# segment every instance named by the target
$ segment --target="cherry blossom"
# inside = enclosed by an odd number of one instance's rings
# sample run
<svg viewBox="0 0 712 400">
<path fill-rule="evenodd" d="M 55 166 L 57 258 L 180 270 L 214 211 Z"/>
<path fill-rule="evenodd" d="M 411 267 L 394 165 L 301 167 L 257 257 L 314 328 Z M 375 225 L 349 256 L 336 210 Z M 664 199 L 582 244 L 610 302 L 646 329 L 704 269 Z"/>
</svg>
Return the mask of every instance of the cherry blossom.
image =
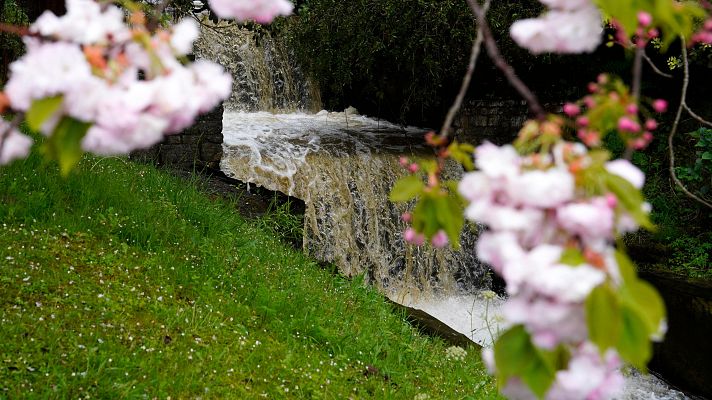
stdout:
<svg viewBox="0 0 712 400">
<path fill-rule="evenodd" d="M 6 164 L 16 159 L 20 159 L 26 157 L 33 142 L 31 138 L 21 133 L 16 129 L 12 128 L 8 123 L 1 119 L 0 120 L 0 132 L 2 132 L 6 135 L 4 138 L 0 135 L 0 143 L 2 143 L 0 150 L 0 164 Z"/>
<path fill-rule="evenodd" d="M 291 14 L 293 8 L 293 4 L 287 0 L 210 0 L 209 3 L 211 8 L 218 17 L 227 19 L 248 20 L 253 20 L 259 23 L 266 23 L 271 21 L 278 16 Z"/>
<path fill-rule="evenodd" d="M 603 30 L 601 16 L 598 8 L 589 1 L 583 0 L 569 1 L 550 0 L 542 2 L 553 8 L 549 11 L 537 18 L 519 20 L 512 25 L 510 33 L 515 42 L 535 54 L 551 52 L 556 53 L 574 53 L 591 52 L 600 44 Z"/>
</svg>

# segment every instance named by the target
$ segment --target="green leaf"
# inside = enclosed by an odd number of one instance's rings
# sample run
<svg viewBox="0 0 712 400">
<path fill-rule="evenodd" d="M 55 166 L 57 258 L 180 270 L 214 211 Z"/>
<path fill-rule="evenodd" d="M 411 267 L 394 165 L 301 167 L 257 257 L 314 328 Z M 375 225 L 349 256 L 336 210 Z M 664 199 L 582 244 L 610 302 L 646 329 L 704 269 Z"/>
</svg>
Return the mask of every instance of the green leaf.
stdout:
<svg viewBox="0 0 712 400">
<path fill-rule="evenodd" d="M 627 282 L 622 291 L 624 305 L 637 314 L 647 327 L 648 337 L 657 333 L 660 329 L 660 325 L 666 314 L 665 305 L 661 297 L 655 288 L 650 284 L 642 280 Z"/>
<path fill-rule="evenodd" d="M 397 181 L 390 193 L 389 199 L 394 202 L 406 202 L 420 195 L 425 186 L 421 178 L 417 175 L 409 175 Z"/>
<path fill-rule="evenodd" d="M 637 281 L 636 269 L 634 265 L 627 255 L 620 250 L 616 250 L 614 254 L 615 259 L 618 265 L 619 271 L 623 280 L 625 283 Z"/>
<path fill-rule="evenodd" d="M 578 249 L 574 248 L 566 248 L 562 253 L 560 261 L 561 264 L 572 266 L 577 266 L 585 263 L 586 261 L 582 253 Z"/>
<path fill-rule="evenodd" d="M 456 250 L 459 248 L 459 239 L 461 231 L 464 225 L 463 211 L 457 198 L 451 195 L 436 198 L 437 212 L 437 219 L 440 224 L 440 226 L 446 233 L 450 242 Z"/>
<path fill-rule="evenodd" d="M 53 115 L 59 110 L 63 100 L 63 96 L 56 96 L 35 100 L 33 101 L 26 114 L 26 120 L 30 128 L 35 131 L 39 131 L 42 125 Z"/>
<path fill-rule="evenodd" d="M 638 316 L 638 314 L 629 308 L 623 307 L 621 311 L 622 319 L 622 330 L 616 348 L 623 359 L 645 373 L 647 368 L 647 364 L 652 354 L 652 346 L 649 340 L 649 337 L 645 322 Z"/>
<path fill-rule="evenodd" d="M 606 187 L 615 194 L 623 207 L 639 225 L 651 231 L 655 230 L 655 227 L 650 220 L 648 214 L 642 208 L 644 200 L 641 192 L 637 189 L 627 180 L 617 175 L 605 172 L 603 177 Z"/>
<path fill-rule="evenodd" d="M 43 145 L 42 151 L 50 158 L 58 161 L 62 176 L 67 176 L 80 160 L 83 153 L 81 146 L 81 141 L 91 126 L 92 125 L 69 117 L 64 117 L 59 123 L 52 134 Z"/>
<path fill-rule="evenodd" d="M 602 353 L 609 348 L 613 347 L 618 343 L 621 332 L 621 313 L 619 300 L 616 294 L 609 285 L 604 284 L 594 288 L 586 300 L 585 305 L 588 330 L 591 341 L 596 344 Z"/>
<path fill-rule="evenodd" d="M 495 360 L 497 371 L 498 387 L 503 388 L 510 377 L 518 377 L 527 384 L 534 394 L 541 398 L 546 392 L 554 381 L 556 370 L 553 366 L 557 357 L 550 354 L 545 355 L 532 344 L 530 336 L 521 324 L 511 328 L 500 336 L 494 346 Z"/>
</svg>

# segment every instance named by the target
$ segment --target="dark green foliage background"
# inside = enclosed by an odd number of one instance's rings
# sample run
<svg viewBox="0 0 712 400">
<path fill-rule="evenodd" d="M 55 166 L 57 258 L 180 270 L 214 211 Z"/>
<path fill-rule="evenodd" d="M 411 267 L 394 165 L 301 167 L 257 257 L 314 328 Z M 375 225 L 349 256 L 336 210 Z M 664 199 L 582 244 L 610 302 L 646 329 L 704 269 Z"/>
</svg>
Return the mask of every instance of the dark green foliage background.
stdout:
<svg viewBox="0 0 712 400">
<path fill-rule="evenodd" d="M 307 0 L 298 9 L 297 16 L 284 22 L 293 47 L 302 63 L 315 77 L 320 84 L 325 107 L 335 109 L 353 105 L 366 113 L 407 122 L 436 121 L 441 118 L 441 112 L 458 88 L 465 70 L 475 29 L 474 20 L 465 0 L 355 0 L 351 1 L 331 0 Z M 505 32 L 513 20 L 540 12 L 540 5 L 533 1 L 497 2 L 490 14 L 497 33 Z"/>
</svg>

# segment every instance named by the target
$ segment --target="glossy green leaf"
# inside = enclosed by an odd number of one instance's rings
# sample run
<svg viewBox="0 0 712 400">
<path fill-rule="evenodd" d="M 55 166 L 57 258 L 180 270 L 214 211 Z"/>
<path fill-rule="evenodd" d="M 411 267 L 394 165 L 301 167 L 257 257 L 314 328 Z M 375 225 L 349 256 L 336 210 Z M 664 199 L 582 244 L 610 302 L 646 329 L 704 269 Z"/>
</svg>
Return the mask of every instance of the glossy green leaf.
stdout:
<svg viewBox="0 0 712 400">
<path fill-rule="evenodd" d="M 495 360 L 497 371 L 498 384 L 501 389 L 511 377 L 519 377 L 532 391 L 536 395 L 541 399 L 554 381 L 556 370 L 553 364 L 557 357 L 549 355 L 543 356 L 541 352 L 532 344 L 530 336 L 521 324 L 511 328 L 500 336 L 494 346 Z"/>
<path fill-rule="evenodd" d="M 648 362 L 652 354 L 652 346 L 649 340 L 648 330 L 644 321 L 640 318 L 636 312 L 624 306 L 621 310 L 622 331 L 616 347 L 619 353 L 624 360 L 632 365 L 642 371 L 646 371 Z"/>
<path fill-rule="evenodd" d="M 44 142 L 42 150 L 49 158 L 59 161 L 60 171 L 63 176 L 67 176 L 80 160 L 83 153 L 81 146 L 81 142 L 91 125 L 87 123 L 68 117 L 64 117 L 58 124 L 50 137 Z"/>
<path fill-rule="evenodd" d="M 596 344 L 602 353 L 609 348 L 614 347 L 618 343 L 621 332 L 621 311 L 618 296 L 609 285 L 605 284 L 594 288 L 586 300 L 585 304 L 587 325 L 590 338 L 592 342 Z"/>
<path fill-rule="evenodd" d="M 405 202 L 411 200 L 421 194 L 422 191 L 425 186 L 421 178 L 416 175 L 409 175 L 397 181 L 390 193 L 389 199 L 394 202 Z"/>
<path fill-rule="evenodd" d="M 35 100 L 33 101 L 25 116 L 28 126 L 35 131 L 39 131 L 43 124 L 58 111 L 61 106 L 63 99 L 62 95 Z"/>
</svg>

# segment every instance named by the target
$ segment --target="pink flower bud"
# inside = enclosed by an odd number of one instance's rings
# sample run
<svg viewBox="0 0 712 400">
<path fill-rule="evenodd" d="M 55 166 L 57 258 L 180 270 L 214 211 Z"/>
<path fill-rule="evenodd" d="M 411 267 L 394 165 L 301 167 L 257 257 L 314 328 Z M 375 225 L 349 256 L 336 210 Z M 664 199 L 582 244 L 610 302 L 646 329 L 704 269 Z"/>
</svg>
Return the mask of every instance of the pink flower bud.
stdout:
<svg viewBox="0 0 712 400">
<path fill-rule="evenodd" d="M 640 11 L 637 16 L 639 25 L 643 27 L 648 27 L 652 22 L 652 15 L 644 11 Z"/>
<path fill-rule="evenodd" d="M 657 121 L 653 119 L 647 119 L 645 123 L 645 128 L 650 131 L 657 129 L 658 125 Z"/>
<path fill-rule="evenodd" d="M 652 141 L 653 137 L 652 133 L 647 131 L 643 133 L 642 138 L 644 140 L 648 143 L 649 143 Z"/>
<path fill-rule="evenodd" d="M 406 242 L 411 243 L 413 243 L 417 236 L 418 235 L 416 231 L 412 228 L 407 228 L 404 232 L 403 236 Z"/>
<path fill-rule="evenodd" d="M 704 22 L 704 29 L 708 31 L 712 31 L 712 19 L 709 19 Z"/>
<path fill-rule="evenodd" d="M 400 165 L 404 167 L 404 168 L 407 167 L 407 166 L 409 162 L 408 158 L 404 156 L 401 156 L 399 159 L 399 161 Z"/>
<path fill-rule="evenodd" d="M 648 144 L 648 142 L 644 140 L 646 139 L 640 138 L 638 139 L 637 139 L 633 142 L 632 147 L 637 150 L 641 150 L 645 148 Z"/>
<path fill-rule="evenodd" d="M 412 173 L 413 173 L 417 172 L 419 168 L 418 164 L 414 163 L 412 163 L 408 166 L 408 170 Z"/>
<path fill-rule="evenodd" d="M 583 100 L 585 105 L 590 109 L 596 106 L 596 102 L 594 98 L 591 96 L 585 96 Z"/>
<path fill-rule="evenodd" d="M 617 206 L 618 202 L 618 200 L 616 196 L 615 195 L 611 193 L 607 193 L 605 197 L 606 197 L 606 202 L 609 208 L 614 208 Z"/>
<path fill-rule="evenodd" d="M 568 115 L 570 117 L 574 117 L 579 114 L 580 114 L 581 111 L 579 106 L 573 103 L 566 103 L 563 107 L 563 109 L 564 113 Z"/>
<path fill-rule="evenodd" d="M 590 93 L 594 93 L 598 91 L 599 87 L 594 83 L 589 83 L 588 85 L 588 89 Z"/>
<path fill-rule="evenodd" d="M 624 132 L 626 132 L 635 133 L 640 131 L 640 125 L 635 121 L 627 117 L 621 117 L 618 122 L 618 129 Z"/>
<path fill-rule="evenodd" d="M 602 74 L 604 73 L 597 75 L 597 81 L 600 85 L 604 85 L 608 83 L 609 81 L 609 76 L 606 74 Z"/>
<path fill-rule="evenodd" d="M 668 106 L 668 102 L 666 100 L 662 99 L 658 99 L 653 102 L 652 106 L 655 111 L 659 113 L 663 113 L 667 111 Z"/>
<path fill-rule="evenodd" d="M 587 127 L 589 124 L 589 118 L 585 116 L 580 116 L 582 117 L 577 118 L 576 122 L 578 126 L 583 127 Z"/>
<path fill-rule="evenodd" d="M 412 219 L 412 214 L 408 212 L 404 212 L 401 216 L 402 221 L 409 223 Z"/>
<path fill-rule="evenodd" d="M 653 39 L 659 37 L 659 33 L 658 29 L 650 29 L 647 33 L 649 39 Z"/>
<path fill-rule="evenodd" d="M 444 230 L 440 230 L 432 237 L 431 241 L 432 245 L 437 248 L 441 248 L 447 245 L 448 241 L 448 237 Z"/>
<path fill-rule="evenodd" d="M 626 108 L 626 113 L 631 114 L 629 115 L 634 115 L 638 113 L 638 108 L 637 104 L 631 103 Z"/>
</svg>

